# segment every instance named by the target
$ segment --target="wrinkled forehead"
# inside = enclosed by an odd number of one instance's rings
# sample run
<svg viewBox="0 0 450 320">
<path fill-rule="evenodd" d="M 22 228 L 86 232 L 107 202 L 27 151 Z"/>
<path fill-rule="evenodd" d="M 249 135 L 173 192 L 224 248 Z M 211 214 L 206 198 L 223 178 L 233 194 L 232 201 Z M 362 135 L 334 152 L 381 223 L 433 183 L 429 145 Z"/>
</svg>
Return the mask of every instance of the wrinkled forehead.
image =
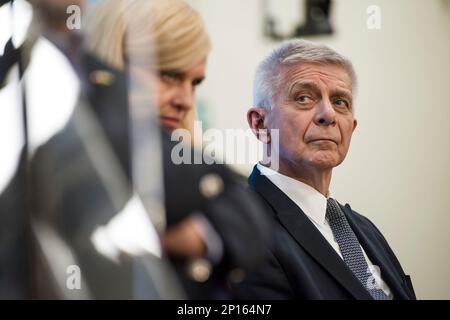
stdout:
<svg viewBox="0 0 450 320">
<path fill-rule="evenodd" d="M 341 89 L 347 90 L 352 94 L 353 84 L 352 79 L 348 71 L 342 66 L 335 64 L 313 63 L 296 63 L 292 64 L 284 64 L 280 66 L 278 78 L 280 84 L 279 89 L 287 89 L 297 84 L 301 83 L 319 87 L 322 86 L 326 86 L 331 88 L 335 88 L 337 87 Z"/>
</svg>

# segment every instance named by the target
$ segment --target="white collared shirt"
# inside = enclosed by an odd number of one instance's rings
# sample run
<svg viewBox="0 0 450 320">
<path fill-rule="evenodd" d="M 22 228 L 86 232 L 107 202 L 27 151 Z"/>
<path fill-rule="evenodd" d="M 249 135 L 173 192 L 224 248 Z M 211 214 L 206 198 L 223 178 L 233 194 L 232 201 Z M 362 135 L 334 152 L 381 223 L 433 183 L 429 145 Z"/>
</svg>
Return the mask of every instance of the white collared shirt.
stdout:
<svg viewBox="0 0 450 320">
<path fill-rule="evenodd" d="M 338 243 L 335 239 L 330 226 L 326 218 L 327 198 L 311 186 L 275 171 L 258 163 L 257 166 L 258 170 L 264 175 L 276 186 L 288 196 L 306 215 L 327 241 L 338 254 L 343 259 Z M 365 259 L 377 285 L 378 285 L 391 300 L 393 296 L 389 288 L 383 280 L 381 279 L 380 268 L 376 266 L 370 261 L 363 248 L 361 247 Z"/>
</svg>

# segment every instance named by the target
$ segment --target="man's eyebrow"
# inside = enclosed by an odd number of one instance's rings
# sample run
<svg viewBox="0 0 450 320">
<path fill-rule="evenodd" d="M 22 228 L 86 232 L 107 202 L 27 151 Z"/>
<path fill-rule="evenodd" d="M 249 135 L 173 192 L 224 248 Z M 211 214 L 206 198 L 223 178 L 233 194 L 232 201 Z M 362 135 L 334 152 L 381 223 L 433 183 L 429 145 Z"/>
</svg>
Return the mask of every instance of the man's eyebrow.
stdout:
<svg viewBox="0 0 450 320">
<path fill-rule="evenodd" d="M 316 92 L 320 91 L 317 84 L 315 82 L 311 81 L 300 81 L 292 84 L 289 89 L 288 94 L 289 95 L 296 91 L 304 90 L 308 90 Z M 348 90 L 341 88 L 338 88 L 331 90 L 330 96 L 339 96 L 344 97 L 348 99 L 352 102 L 352 92 Z"/>
<path fill-rule="evenodd" d="M 332 90 L 330 95 L 333 96 L 337 96 L 346 98 L 350 100 L 351 103 L 352 99 L 352 95 L 351 91 L 350 91 L 343 89 L 334 89 L 336 90 Z"/>
<path fill-rule="evenodd" d="M 296 82 L 291 85 L 288 92 L 290 95 L 293 91 L 298 90 L 307 90 L 318 91 L 318 88 L 315 82 L 309 81 L 298 81 L 300 82 Z"/>
</svg>

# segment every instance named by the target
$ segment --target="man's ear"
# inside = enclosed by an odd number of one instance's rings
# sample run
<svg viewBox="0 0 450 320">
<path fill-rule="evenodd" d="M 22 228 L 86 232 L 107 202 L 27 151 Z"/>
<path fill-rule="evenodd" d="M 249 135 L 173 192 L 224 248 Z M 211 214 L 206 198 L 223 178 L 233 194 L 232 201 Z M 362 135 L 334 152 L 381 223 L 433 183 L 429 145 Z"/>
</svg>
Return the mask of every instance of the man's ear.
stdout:
<svg viewBox="0 0 450 320">
<path fill-rule="evenodd" d="M 266 144 L 270 143 L 270 135 L 264 121 L 268 113 L 266 109 L 261 107 L 251 107 L 247 113 L 247 120 L 250 127 L 257 138 L 257 139 Z"/>
<path fill-rule="evenodd" d="M 352 131 L 353 133 L 356 128 L 358 123 L 356 119 L 354 119 L 353 124 L 353 129 Z"/>
</svg>

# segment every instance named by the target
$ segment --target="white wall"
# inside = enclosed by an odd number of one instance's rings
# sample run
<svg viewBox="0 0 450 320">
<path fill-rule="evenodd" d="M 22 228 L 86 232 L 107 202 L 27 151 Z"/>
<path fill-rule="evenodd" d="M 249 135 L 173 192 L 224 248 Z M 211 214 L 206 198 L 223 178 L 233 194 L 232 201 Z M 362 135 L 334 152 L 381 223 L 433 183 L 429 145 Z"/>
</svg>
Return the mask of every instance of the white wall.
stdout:
<svg viewBox="0 0 450 320">
<path fill-rule="evenodd" d="M 418 298 L 427 299 L 450 299 L 450 201 L 450 4 L 450 0 L 380 0 L 376 1 L 358 0 L 333 1 L 333 21 L 336 32 L 331 36 L 309 38 L 331 45 L 353 60 L 359 79 L 359 91 L 356 103 L 356 113 L 359 123 L 354 135 L 350 152 L 344 164 L 335 169 L 331 191 L 342 202 L 349 202 L 355 210 L 360 211 L 374 221 L 389 241 L 407 273 L 411 274 Z M 214 48 L 210 56 L 206 82 L 200 87 L 199 98 L 204 103 L 212 126 L 220 128 L 247 128 L 245 113 L 250 104 L 253 73 L 257 64 L 278 43 L 262 38 L 262 0 L 189 0 L 191 4 L 202 14 L 212 37 Z M 272 0 L 282 21 L 283 30 L 291 29 L 300 17 L 295 14 L 300 2 L 295 0 Z M 366 26 L 367 15 L 366 10 L 369 5 L 378 5 L 381 9 L 381 30 L 368 30 Z M 247 174 L 252 166 L 239 167 Z"/>
</svg>

